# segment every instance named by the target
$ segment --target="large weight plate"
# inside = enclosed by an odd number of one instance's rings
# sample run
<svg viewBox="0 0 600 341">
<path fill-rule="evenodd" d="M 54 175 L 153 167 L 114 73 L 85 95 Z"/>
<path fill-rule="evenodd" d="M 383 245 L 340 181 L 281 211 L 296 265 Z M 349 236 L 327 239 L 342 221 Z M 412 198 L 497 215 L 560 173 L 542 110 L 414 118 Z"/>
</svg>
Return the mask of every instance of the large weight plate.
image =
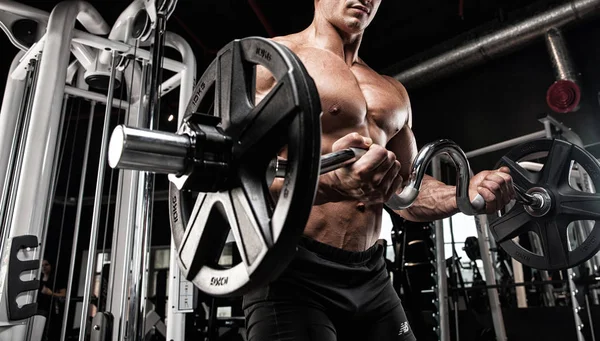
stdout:
<svg viewBox="0 0 600 341">
<path fill-rule="evenodd" d="M 309 216 L 315 196 L 320 166 L 320 118 L 321 108 L 316 86 L 296 56 L 286 47 L 260 37 L 250 37 L 233 41 L 223 48 L 198 81 L 179 133 L 191 129 L 187 123 L 196 113 L 211 114 L 221 118 L 220 126 L 234 141 L 233 153 L 236 183 L 225 191 L 210 193 L 179 190 L 180 186 L 170 183 L 171 228 L 180 267 L 184 275 L 205 293 L 215 296 L 237 296 L 266 284 L 278 276 L 290 262 Z M 287 151 L 288 167 L 279 196 L 271 196 L 265 176 L 270 162 L 284 147 Z M 265 67 L 275 78 L 276 84 L 258 105 L 254 105 L 254 81 L 256 64 Z M 226 266 L 218 265 L 230 230 L 242 262 Z"/>
<path fill-rule="evenodd" d="M 550 195 L 552 204 L 548 213 L 541 217 L 535 217 L 528 213 L 524 205 L 518 203 L 505 213 L 490 220 L 490 229 L 497 243 L 512 257 L 523 264 L 533 268 L 544 270 L 561 270 L 574 267 L 593 257 L 600 249 L 600 228 L 598 224 L 600 217 L 600 195 L 575 189 L 572 184 L 573 172 L 585 171 L 595 189 L 600 188 L 600 165 L 596 159 L 584 149 L 562 140 L 541 139 L 525 143 L 514 148 L 500 160 L 496 167 L 506 166 L 510 169 L 513 182 L 527 191 L 536 187 L 544 188 Z M 568 228 L 574 221 L 594 221 L 592 231 L 582 243 L 572 246 L 568 237 Z M 537 237 L 541 246 L 541 254 L 521 245 L 514 238 L 532 231 Z M 533 159 L 540 160 L 544 167 L 538 172 L 527 170 L 517 162 Z"/>
</svg>

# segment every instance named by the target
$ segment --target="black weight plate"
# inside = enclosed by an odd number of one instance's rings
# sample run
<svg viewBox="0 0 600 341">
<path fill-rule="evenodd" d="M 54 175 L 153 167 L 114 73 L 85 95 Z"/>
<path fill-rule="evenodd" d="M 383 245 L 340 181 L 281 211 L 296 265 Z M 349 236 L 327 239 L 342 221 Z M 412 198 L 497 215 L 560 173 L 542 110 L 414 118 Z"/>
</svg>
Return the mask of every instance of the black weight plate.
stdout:
<svg viewBox="0 0 600 341">
<path fill-rule="evenodd" d="M 180 266 L 185 276 L 201 290 L 213 296 L 236 296 L 268 283 L 279 275 L 291 260 L 310 213 L 314 199 L 320 166 L 320 103 L 316 87 L 306 71 L 289 49 L 265 38 L 250 37 L 233 41 L 223 48 L 199 80 L 192 95 L 180 133 L 190 129 L 186 122 L 196 113 L 210 114 L 221 117 L 220 127 L 235 141 L 233 149 L 235 173 L 239 181 L 227 191 L 212 193 L 194 193 L 180 189 L 172 182 L 185 181 L 185 177 L 178 179 L 170 176 L 171 227 Z M 288 168 L 279 197 L 272 199 L 264 177 L 269 163 L 284 146 L 287 150 Z M 254 103 L 254 65 L 260 65 L 268 69 L 276 80 L 276 84 L 256 107 Z M 217 264 L 230 229 L 242 262 L 229 267 Z"/>
<path fill-rule="evenodd" d="M 516 203 L 507 213 L 490 218 L 490 230 L 496 241 L 509 255 L 523 264 L 533 268 L 544 270 L 561 270 L 574 267 L 593 257 L 600 249 L 600 229 L 597 224 L 600 219 L 600 195 L 576 190 L 569 183 L 574 163 L 585 170 L 595 189 L 600 188 L 600 164 L 590 153 L 580 147 L 559 139 L 541 139 L 524 143 L 514 148 L 499 161 L 496 167 L 507 166 L 510 170 L 513 181 L 527 191 L 533 188 L 542 188 L 550 194 L 552 204 L 548 213 L 540 217 L 531 215 L 523 204 Z M 567 234 L 567 229 L 571 222 L 580 220 L 596 221 L 591 232 L 584 242 L 570 250 L 570 244 Z M 530 231 L 537 234 L 541 243 L 542 256 L 521 246 L 514 238 Z M 542 169 L 537 173 L 525 169 L 517 163 L 533 157 L 545 159 Z"/>
</svg>

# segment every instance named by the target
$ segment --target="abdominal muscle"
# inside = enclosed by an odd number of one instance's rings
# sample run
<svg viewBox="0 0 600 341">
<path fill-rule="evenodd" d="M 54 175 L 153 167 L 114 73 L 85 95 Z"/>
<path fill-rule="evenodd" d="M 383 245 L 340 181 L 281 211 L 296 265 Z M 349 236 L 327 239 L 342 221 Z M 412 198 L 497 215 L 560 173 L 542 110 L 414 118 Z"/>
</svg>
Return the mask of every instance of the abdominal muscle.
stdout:
<svg viewBox="0 0 600 341">
<path fill-rule="evenodd" d="M 351 251 L 362 251 L 368 249 L 379 239 L 381 227 L 382 204 L 365 203 L 349 198 L 348 200 L 314 205 L 304 231 L 306 236 L 332 246 Z M 333 142 L 345 135 L 353 132 L 357 132 L 364 136 L 369 136 L 364 125 L 356 129 L 345 129 L 327 133 L 327 126 L 323 127 L 324 134 L 322 138 L 322 154 L 331 152 Z"/>
<path fill-rule="evenodd" d="M 380 236 L 381 224 L 382 204 L 367 206 L 356 201 L 343 201 L 341 202 L 332 202 L 314 206 L 304 231 L 305 235 L 311 238 L 338 248 L 354 251 L 363 251 L 374 245 Z"/>
</svg>

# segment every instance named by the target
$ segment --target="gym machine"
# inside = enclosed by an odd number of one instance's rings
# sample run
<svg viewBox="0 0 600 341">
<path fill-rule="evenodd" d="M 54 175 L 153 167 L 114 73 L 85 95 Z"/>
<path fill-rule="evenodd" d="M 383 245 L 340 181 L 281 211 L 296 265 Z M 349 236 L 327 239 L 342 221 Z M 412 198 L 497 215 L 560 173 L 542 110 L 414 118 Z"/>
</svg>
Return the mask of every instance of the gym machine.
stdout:
<svg viewBox="0 0 600 341">
<path fill-rule="evenodd" d="M 0 26 L 19 50 L 10 68 L 0 119 L 0 134 L 2 138 L 0 185 L 2 192 L 0 215 L 2 225 L 0 282 L 0 340 L 35 340 L 40 338 L 40 326 L 44 325 L 43 316 L 36 315 L 36 296 L 49 214 L 49 206 L 53 201 L 59 151 L 66 100 L 82 97 L 94 106 L 106 105 L 101 152 L 94 202 L 94 211 L 89 244 L 80 322 L 80 340 L 88 335 L 93 340 L 109 339 L 120 340 L 126 335 L 132 339 L 141 339 L 146 330 L 146 316 L 153 317 L 145 299 L 148 267 L 152 181 L 152 173 L 129 171 L 119 172 L 117 207 L 112 245 L 122 245 L 112 251 L 106 312 L 96 314 L 91 324 L 87 324 L 98 241 L 100 213 L 111 113 L 114 108 L 125 111 L 125 123 L 135 127 L 151 128 L 158 118 L 157 105 L 159 98 L 178 87 L 180 91 L 180 120 L 190 98 L 196 76 L 196 62 L 191 47 L 180 36 L 165 30 L 165 24 L 175 7 L 176 1 L 140 1 L 134 1 L 123 12 L 111 29 L 89 2 L 81 1 L 59 3 L 48 13 L 15 1 L 3 1 L 0 5 Z M 180 275 L 173 262 L 170 274 L 167 338 L 180 340 L 183 332 L 183 313 L 192 310 L 193 287 Z M 69 277 L 61 339 L 65 339 L 67 318 L 73 291 L 72 284 L 76 255 L 72 254 L 70 261 Z M 180 53 L 181 61 L 163 57 L 164 45 Z M 113 98 L 114 89 L 121 86 L 127 89 L 127 100 Z M 17 25 L 33 27 L 32 36 L 24 36 L 16 32 Z M 157 84 L 163 69 L 175 74 L 161 84 Z M 78 202 L 78 218 L 81 214 L 82 186 Z M 107 96 L 88 88 L 104 88 Z M 74 244 L 78 241 L 79 224 L 75 229 Z M 76 21 L 83 25 L 83 30 L 75 29 Z"/>
<path fill-rule="evenodd" d="M 279 45 L 257 37 L 236 40 L 223 48 L 216 59 L 196 83 L 196 63 L 190 47 L 182 38 L 166 30 L 166 23 L 177 1 L 138 1 L 131 3 L 111 29 L 89 3 L 81 1 L 59 3 L 50 14 L 10 0 L 0 3 L 2 27 L 20 50 L 11 67 L 0 118 L 0 134 L 3 146 L 0 160 L 2 197 L 0 212 L 2 226 L 0 284 L 0 340 L 35 340 L 40 320 L 35 314 L 35 293 L 37 289 L 50 205 L 53 200 L 66 98 L 80 97 L 106 107 L 88 253 L 78 339 L 106 340 L 144 339 L 149 323 L 162 329 L 147 302 L 148 270 L 154 173 L 169 174 L 170 183 L 169 203 L 172 232 L 166 335 L 168 340 L 183 340 L 185 328 L 185 313 L 193 311 L 198 290 L 217 297 L 235 296 L 269 280 L 284 268 L 302 231 L 288 227 L 308 217 L 318 175 L 357 159 L 362 151 L 350 150 L 320 157 L 319 107 L 315 88 L 296 56 Z M 585 239 L 585 249 L 571 258 L 568 251 L 554 259 L 552 253 L 536 258 L 534 254 L 524 255 L 510 244 L 513 230 L 507 229 L 502 219 L 486 223 L 487 217 L 479 215 L 480 203 L 469 201 L 465 186 L 470 176 L 467 157 L 453 142 L 440 139 L 420 150 L 409 185 L 387 205 L 398 210 L 408 207 L 416 197 L 426 166 L 438 167 L 437 155 L 446 154 L 458 168 L 457 196 L 460 210 L 478 219 L 482 255 L 488 258 L 492 240 L 525 263 L 532 261 L 542 269 L 567 268 L 589 261 L 600 247 L 600 238 Z M 112 243 L 109 278 L 106 310 L 96 313 L 88 325 L 93 272 L 96 267 L 101 200 L 107 161 L 111 168 L 119 168 L 116 210 Z M 244 64 L 259 64 L 269 68 L 280 84 L 256 109 L 231 89 L 247 89 Z M 221 205 L 241 256 L 241 262 L 228 269 L 217 268 L 210 261 L 222 251 L 216 247 L 230 240 L 229 232 L 209 226 L 212 208 Z M 162 132 L 156 129 L 159 98 L 179 86 L 178 133 Z M 534 217 L 556 214 L 548 210 L 548 190 L 526 185 L 519 198 Z M 276 205 L 248 195 L 276 178 L 282 178 L 285 185 Z M 441 340 L 447 340 L 447 286 L 444 275 L 438 278 Z M 36 22 L 34 43 L 27 45 L 10 29 L 19 19 Z M 497 294 L 488 289 L 498 340 L 506 340 Z M 588 160 L 579 146 L 560 141 L 539 148 L 551 152 L 564 148 L 575 151 L 580 160 Z M 110 134 L 111 108 L 125 111 L 125 121 Z M 436 223 L 436 247 L 443 252 L 443 224 Z M 116 86 L 127 87 L 127 101 L 117 100 L 112 95 Z M 290 150 L 287 161 L 272 157 L 284 143 Z M 181 62 L 164 57 L 165 45 L 180 53 Z M 288 133 L 283 140 L 270 133 L 274 126 L 284 126 Z M 446 272 L 443 253 L 436 255 L 438 274 Z M 106 86 L 107 97 L 88 90 L 86 86 Z M 75 253 L 70 258 L 69 279 L 75 270 Z M 160 84 L 163 70 L 176 74 Z M 73 292 L 70 281 L 67 290 L 67 310 Z M 65 340 L 67 324 L 63 322 L 61 339 Z M 74 29 L 78 20 L 86 30 Z M 494 274 L 489 261 L 485 271 Z M 598 185 L 599 181 L 592 177 L 588 183 Z M 588 235 L 599 233 L 591 226 Z M 250 158 L 250 152 L 261 150 Z"/>
</svg>

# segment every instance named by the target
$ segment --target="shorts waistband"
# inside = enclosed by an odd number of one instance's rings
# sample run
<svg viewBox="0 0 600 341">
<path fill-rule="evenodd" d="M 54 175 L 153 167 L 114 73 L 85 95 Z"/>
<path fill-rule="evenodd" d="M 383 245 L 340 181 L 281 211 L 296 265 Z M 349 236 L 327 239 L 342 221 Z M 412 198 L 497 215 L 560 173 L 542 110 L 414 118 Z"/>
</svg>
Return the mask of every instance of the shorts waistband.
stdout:
<svg viewBox="0 0 600 341">
<path fill-rule="evenodd" d="M 347 263 L 361 263 L 373 258 L 373 256 L 383 247 L 377 243 L 366 250 L 362 251 L 349 251 L 326 244 L 306 236 L 302 236 L 299 242 L 299 245 L 310 251 L 316 253 L 324 258 L 333 261 Z"/>
</svg>

